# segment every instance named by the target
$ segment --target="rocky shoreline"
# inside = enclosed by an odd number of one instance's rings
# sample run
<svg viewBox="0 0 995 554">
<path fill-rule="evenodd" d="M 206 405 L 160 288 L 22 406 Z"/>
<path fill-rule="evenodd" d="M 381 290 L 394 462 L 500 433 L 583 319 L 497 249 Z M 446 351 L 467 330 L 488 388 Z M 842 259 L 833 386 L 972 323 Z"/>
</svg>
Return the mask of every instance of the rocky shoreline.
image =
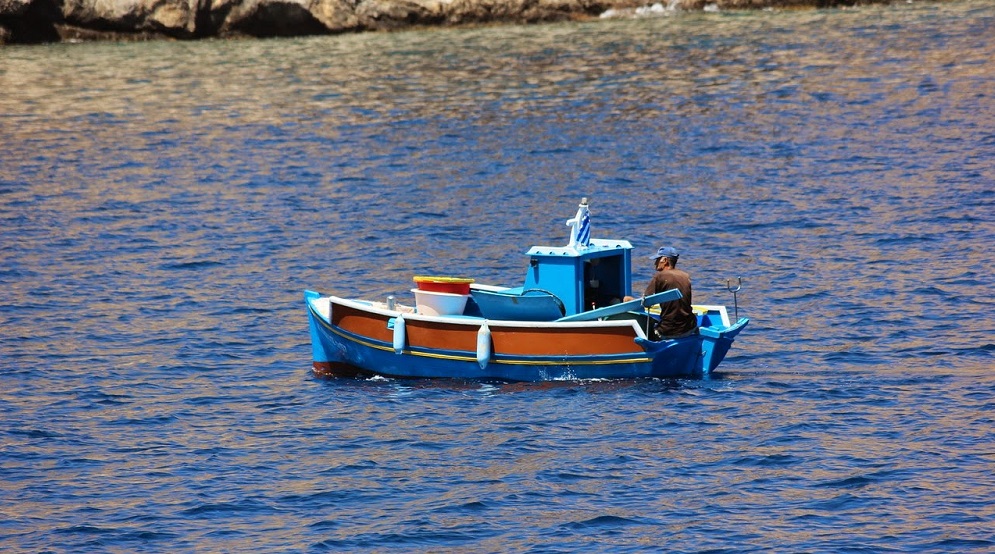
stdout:
<svg viewBox="0 0 995 554">
<path fill-rule="evenodd" d="M 595 18 L 607 13 L 639 9 L 656 11 L 679 10 L 717 10 L 818 8 L 890 3 L 892 0 L 665 0 L 659 3 L 642 0 L 0 0 L 0 44 L 36 43 L 89 40 L 188 40 L 216 38 L 296 36 L 391 30 L 422 26 L 454 26 L 499 23 L 533 23 Z"/>
</svg>

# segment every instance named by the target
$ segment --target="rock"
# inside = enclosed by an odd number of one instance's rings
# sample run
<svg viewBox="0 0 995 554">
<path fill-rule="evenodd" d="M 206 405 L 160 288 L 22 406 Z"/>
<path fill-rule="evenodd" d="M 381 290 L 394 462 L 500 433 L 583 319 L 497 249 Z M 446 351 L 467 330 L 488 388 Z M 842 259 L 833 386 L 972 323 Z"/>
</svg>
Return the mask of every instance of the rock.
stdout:
<svg viewBox="0 0 995 554">
<path fill-rule="evenodd" d="M 160 34 L 182 38 L 194 36 L 196 28 L 195 22 L 198 11 L 198 0 L 63 0 L 62 15 L 64 22 L 70 26 L 101 31 L 146 34 Z"/>
<path fill-rule="evenodd" d="M 27 12 L 31 4 L 31 0 L 0 0 L 0 18 L 10 18 L 22 16 Z"/>
<path fill-rule="evenodd" d="M 661 3 L 632 0 L 0 0 L 0 43 L 39 42 L 72 39 L 137 39 L 160 38 L 185 39 L 244 36 L 294 36 L 378 30 L 390 30 L 419 25 L 456 25 L 501 22 L 526 23 L 585 18 L 640 9 L 653 13 L 654 9 L 678 10 L 753 9 L 780 7 L 851 5 L 860 0 L 671 0 Z M 889 0 L 863 0 L 864 4 Z"/>
<path fill-rule="evenodd" d="M 241 2 L 224 2 L 226 14 L 216 32 L 222 36 L 245 35 L 262 37 L 308 35 L 327 33 L 328 29 L 315 15 L 312 11 L 316 5 L 322 3 L 308 0 L 245 0 Z M 229 10 L 227 4 L 231 5 Z"/>
<path fill-rule="evenodd" d="M 410 0 L 366 0 L 356 5 L 356 14 L 361 26 L 366 29 L 376 29 L 383 30 L 396 29 L 413 25 L 435 24 L 444 21 L 443 15 L 444 11 L 443 3 L 433 0 L 428 1 Z"/>
<path fill-rule="evenodd" d="M 50 42 L 60 40 L 55 27 L 55 22 L 61 18 L 61 12 L 55 4 L 56 0 L 0 0 L 0 45 L 10 43 L 23 43 Z"/>
</svg>

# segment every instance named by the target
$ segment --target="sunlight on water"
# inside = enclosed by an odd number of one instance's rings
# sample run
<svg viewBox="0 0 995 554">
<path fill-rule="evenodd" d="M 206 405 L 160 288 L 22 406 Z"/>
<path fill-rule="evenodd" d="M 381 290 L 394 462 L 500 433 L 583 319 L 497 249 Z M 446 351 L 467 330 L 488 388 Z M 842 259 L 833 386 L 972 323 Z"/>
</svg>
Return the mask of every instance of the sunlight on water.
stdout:
<svg viewBox="0 0 995 554">
<path fill-rule="evenodd" d="M 426 30 L 280 40 L 76 44 L 4 48 L 0 54 L 0 364 L 0 413 L 7 424 L 0 443 L 0 550 L 179 550 L 627 551 L 776 550 L 990 551 L 995 517 L 990 489 L 993 393 L 990 244 L 995 240 L 994 12 L 989 2 L 959 1 L 838 10 L 694 13 L 542 26 Z M 695 302 L 733 304 L 726 281 L 744 278 L 737 309 L 752 320 L 715 378 L 699 381 L 607 381 L 528 384 L 314 379 L 301 290 L 378 298 L 409 295 L 413 274 L 462 274 L 493 284 L 520 285 L 530 245 L 566 243 L 566 226 L 581 196 L 591 196 L 594 237 L 627 238 L 634 244 L 634 289 L 642 288 L 652 269 L 644 257 L 664 243 L 676 245 L 695 282 Z"/>
</svg>

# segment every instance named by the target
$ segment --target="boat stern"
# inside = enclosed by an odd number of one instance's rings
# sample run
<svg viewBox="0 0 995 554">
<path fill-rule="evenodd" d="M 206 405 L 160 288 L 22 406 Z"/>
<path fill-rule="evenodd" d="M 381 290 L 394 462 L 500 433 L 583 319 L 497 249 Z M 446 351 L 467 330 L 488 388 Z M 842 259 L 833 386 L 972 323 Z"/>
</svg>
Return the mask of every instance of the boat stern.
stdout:
<svg viewBox="0 0 995 554">
<path fill-rule="evenodd" d="M 742 318 L 733 325 L 723 325 L 717 321 L 712 325 L 699 327 L 698 333 L 683 337 L 659 341 L 641 338 L 637 338 L 636 342 L 652 357 L 652 376 L 657 377 L 680 377 L 699 378 L 707 376 L 718 367 L 731 347 L 735 338 L 749 322 L 749 318 Z"/>
<path fill-rule="evenodd" d="M 702 375 L 707 375 L 718 367 L 731 347 L 735 338 L 749 322 L 749 318 L 741 318 L 733 325 L 723 327 L 713 326 L 698 328 L 702 340 L 701 347 L 701 369 Z"/>
</svg>

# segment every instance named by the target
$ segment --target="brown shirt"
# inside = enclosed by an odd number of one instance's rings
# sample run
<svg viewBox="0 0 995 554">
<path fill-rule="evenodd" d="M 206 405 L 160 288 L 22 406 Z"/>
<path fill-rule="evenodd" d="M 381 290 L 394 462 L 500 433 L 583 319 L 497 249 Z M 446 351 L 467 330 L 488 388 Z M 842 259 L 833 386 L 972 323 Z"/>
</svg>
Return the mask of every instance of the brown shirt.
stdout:
<svg viewBox="0 0 995 554">
<path fill-rule="evenodd" d="M 692 292 L 690 276 L 686 272 L 676 269 L 667 269 L 656 272 L 645 291 L 644 297 L 676 288 L 684 295 L 681 299 L 660 304 L 661 310 L 661 319 L 656 328 L 659 335 L 663 337 L 683 335 L 697 328 L 697 317 L 692 310 Z"/>
</svg>

